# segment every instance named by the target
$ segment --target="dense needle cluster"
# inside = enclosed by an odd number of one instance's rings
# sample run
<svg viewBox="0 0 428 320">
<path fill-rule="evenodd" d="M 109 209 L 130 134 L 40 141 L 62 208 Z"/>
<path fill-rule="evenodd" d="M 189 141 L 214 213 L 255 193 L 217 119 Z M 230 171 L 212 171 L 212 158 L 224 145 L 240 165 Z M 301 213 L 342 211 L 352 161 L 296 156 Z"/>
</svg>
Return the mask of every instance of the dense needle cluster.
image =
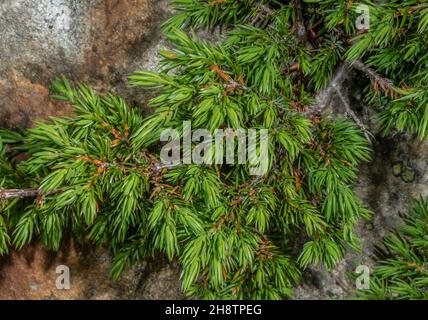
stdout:
<svg viewBox="0 0 428 320">
<path fill-rule="evenodd" d="M 428 230 L 427 226 L 428 218 L 428 199 L 425 198 L 415 202 L 414 206 L 405 217 L 405 223 L 398 227 L 398 231 L 386 237 L 383 248 L 380 251 L 380 259 L 374 270 L 370 283 L 370 290 L 362 290 L 358 293 L 360 298 L 369 299 L 405 299 L 428 300 Z"/>
<path fill-rule="evenodd" d="M 48 248 L 59 249 L 63 234 L 71 230 L 78 240 L 109 246 L 116 259 L 111 273 L 116 279 L 125 270 L 143 259 L 163 254 L 180 262 L 183 291 L 190 296 L 213 299 L 279 299 L 293 296 L 292 286 L 299 281 L 301 271 L 309 265 L 322 263 L 329 269 L 342 259 L 348 248 L 359 249 L 359 239 L 354 230 L 358 220 L 371 216 L 357 198 L 352 186 L 356 180 L 358 164 L 371 158 L 369 144 L 360 125 L 351 120 L 321 113 L 316 95 L 327 88 L 339 64 L 367 57 L 367 66 L 358 60 L 356 64 L 373 82 L 370 100 L 385 109 L 381 114 L 381 122 L 387 129 L 393 125 L 426 135 L 425 111 L 423 86 L 428 77 L 421 66 L 426 60 L 426 18 L 424 5 L 408 5 L 421 14 L 414 14 L 413 25 L 403 22 L 402 29 L 409 32 L 407 48 L 412 42 L 415 48 L 399 58 L 409 62 L 385 65 L 390 44 L 403 45 L 403 41 L 388 32 L 381 42 L 370 30 L 357 37 L 354 20 L 357 15 L 352 1 L 292 1 L 215 0 L 209 1 L 173 0 L 177 12 L 164 26 L 164 32 L 170 43 L 170 48 L 160 52 L 162 58 L 158 72 L 140 71 L 130 76 L 130 84 L 154 92 L 149 104 L 152 112 L 147 118 L 136 108 L 129 107 L 124 100 L 111 94 L 102 97 L 86 86 L 73 86 L 65 79 L 56 80 L 53 86 L 54 97 L 75 106 L 73 115 L 35 123 L 34 127 L 19 132 L 2 130 L 0 168 L 2 208 L 0 216 L 0 253 L 7 253 L 11 245 L 20 249 L 38 236 Z M 250 176 L 250 165 L 194 165 L 164 166 L 160 161 L 160 135 L 163 129 L 173 128 L 183 133 L 183 121 L 191 121 L 194 129 L 252 128 L 269 130 L 269 170 L 264 176 Z M 222 27 L 221 38 L 209 41 L 198 38 L 196 29 Z M 404 114 L 413 113 L 415 121 L 404 121 L 402 109 L 392 112 L 401 105 L 406 106 Z M 400 67 L 407 76 L 405 82 L 397 79 Z M 390 11 L 399 10 L 392 5 L 376 9 Z"/>
</svg>

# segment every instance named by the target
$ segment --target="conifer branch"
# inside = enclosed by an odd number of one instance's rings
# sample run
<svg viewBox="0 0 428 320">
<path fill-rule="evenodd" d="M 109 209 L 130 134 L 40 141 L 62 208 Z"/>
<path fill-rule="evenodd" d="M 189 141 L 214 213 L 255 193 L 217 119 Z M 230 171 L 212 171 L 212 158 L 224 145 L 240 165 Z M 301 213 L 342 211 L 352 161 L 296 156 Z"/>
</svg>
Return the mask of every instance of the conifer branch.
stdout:
<svg viewBox="0 0 428 320">
<path fill-rule="evenodd" d="M 354 62 L 353 62 L 351 66 L 356 70 L 360 71 L 361 72 L 367 76 L 373 83 L 375 87 L 375 88 L 379 88 L 388 95 L 394 96 L 394 84 L 392 80 L 386 78 L 381 76 L 379 73 L 372 69 L 371 69 L 365 65 L 362 61 L 358 60 Z"/>
<path fill-rule="evenodd" d="M 369 288 L 358 290 L 356 295 L 360 298 L 373 300 L 377 299 L 398 300 L 408 299 L 413 300 L 428 300 L 427 282 L 428 276 L 428 230 L 427 226 L 428 216 L 428 198 L 421 198 L 420 200 L 414 201 L 414 205 L 404 217 L 404 224 L 397 227 L 396 231 L 386 236 L 382 247 L 379 247 L 378 254 L 378 261 L 374 267 L 370 279 Z"/>
<path fill-rule="evenodd" d="M 296 31 L 296 36 L 299 42 L 305 44 L 307 40 L 307 31 L 303 17 L 302 5 L 301 0 L 294 0 L 294 5 L 296 12 L 296 27 L 295 25 Z"/>
<path fill-rule="evenodd" d="M 353 119 L 358 126 L 363 132 L 366 137 L 367 141 L 371 143 L 374 138 L 374 136 L 367 128 L 364 124 L 352 109 L 350 106 L 348 99 L 345 97 L 340 89 L 340 87 L 336 87 L 336 92 L 342 102 L 347 114 Z"/>
<path fill-rule="evenodd" d="M 349 71 L 349 66 L 346 62 L 342 62 L 336 70 L 331 81 L 326 88 L 321 91 L 316 97 L 316 103 L 308 107 L 304 114 L 305 116 L 310 117 L 322 114 L 325 109 L 329 106 L 335 93 L 345 79 L 347 75 L 348 69 Z"/>
<path fill-rule="evenodd" d="M 11 199 L 15 198 L 19 198 L 36 197 L 42 194 L 41 190 L 38 188 L 32 188 L 30 189 L 0 189 L 0 199 L 3 200 Z"/>
<path fill-rule="evenodd" d="M 32 198 L 41 196 L 52 195 L 58 194 L 63 192 L 65 190 L 62 188 L 54 190 L 44 194 L 40 187 L 39 188 L 17 189 L 0 189 L 0 200 L 7 200 L 17 198 Z M 151 166 L 152 171 L 150 172 L 150 176 L 156 176 L 163 172 L 166 169 L 170 169 L 175 165 L 169 164 L 164 164 L 158 163 Z"/>
<path fill-rule="evenodd" d="M 261 4 L 258 8 L 257 14 L 251 22 L 254 25 L 261 25 L 259 26 L 263 29 L 267 27 L 268 22 L 267 18 L 273 15 L 274 14 L 274 10 L 272 10 L 269 6 Z"/>
</svg>

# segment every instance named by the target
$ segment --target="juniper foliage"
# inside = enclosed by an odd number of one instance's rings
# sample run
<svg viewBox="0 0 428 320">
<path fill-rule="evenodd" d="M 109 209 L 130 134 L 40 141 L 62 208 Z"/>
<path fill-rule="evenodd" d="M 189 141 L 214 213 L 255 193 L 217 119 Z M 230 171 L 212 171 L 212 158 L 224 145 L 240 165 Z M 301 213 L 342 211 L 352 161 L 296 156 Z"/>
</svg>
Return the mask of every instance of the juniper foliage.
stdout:
<svg viewBox="0 0 428 320">
<path fill-rule="evenodd" d="M 386 135 L 393 129 L 401 132 L 405 131 L 417 134 L 422 139 L 428 138 L 428 37 L 428 2 L 415 0 L 405 1 L 397 1 L 393 0 L 380 5 L 374 4 L 370 6 L 371 25 L 368 31 L 354 38 L 356 42 L 346 54 L 346 58 L 352 61 L 363 59 L 366 65 L 377 71 L 377 75 L 371 74 L 373 84 L 367 90 L 366 100 L 374 107 L 380 111 L 378 119 Z"/>
<path fill-rule="evenodd" d="M 17 133 L 2 129 L 1 170 L 3 203 L 0 224 L 0 251 L 6 253 L 12 241 L 15 248 L 22 248 L 38 236 L 48 248 L 58 249 L 64 233 L 71 230 L 78 239 L 109 247 L 116 258 L 111 274 L 116 278 L 125 270 L 143 259 L 161 254 L 181 262 L 183 291 L 189 296 L 230 299 L 277 299 L 293 296 L 292 288 L 308 265 L 321 263 L 330 268 L 340 261 L 349 247 L 358 250 L 360 240 L 353 229 L 360 218 L 369 218 L 370 212 L 362 206 L 353 189 L 359 163 L 370 159 L 369 145 L 360 128 L 348 119 L 310 112 L 318 92 L 328 86 L 338 64 L 346 59 L 352 61 L 361 58 L 400 85 L 404 83 L 414 86 L 412 92 L 393 86 L 377 73 L 371 73 L 373 85 L 369 98 L 386 109 L 381 115 L 381 123 L 418 131 L 424 138 L 424 103 L 414 109 L 416 127 L 401 125 L 391 110 L 403 101 L 422 101 L 422 88 L 427 79 L 422 67 L 426 60 L 423 49 L 426 44 L 424 14 L 414 15 L 413 24 L 402 25 L 421 48 L 407 55 L 411 69 L 405 82 L 397 82 L 399 63 L 386 67 L 382 62 L 390 44 L 402 45 L 403 41 L 389 34 L 380 42 L 370 30 L 351 41 L 357 33 L 354 22 L 357 16 L 353 1 L 281 1 L 173 0 L 177 12 L 163 27 L 171 47 L 160 52 L 161 58 L 159 71 L 139 71 L 129 76 L 130 84 L 151 92 L 154 96 L 149 103 L 152 113 L 145 118 L 137 108 L 129 107 L 124 100 L 112 94 L 99 95 L 86 85 L 74 86 L 66 79 L 58 79 L 53 85 L 54 97 L 75 106 L 73 115 L 36 123 L 34 127 Z M 166 169 L 159 162 L 160 134 L 166 128 L 176 128 L 183 134 L 183 122 L 190 119 L 194 129 L 206 128 L 212 133 L 219 128 L 263 128 L 269 130 L 269 173 L 259 177 L 250 176 L 250 165 L 182 165 Z M 200 39 L 194 29 L 223 27 L 222 37 L 209 41 Z M 5 190 L 16 187 L 33 189 L 34 199 L 7 198 Z M 406 8 L 423 11 L 425 7 L 406 1 Z M 28 155 L 24 162 L 12 160 L 17 153 Z M 393 10 L 399 8 L 391 4 L 376 10 Z M 404 96 L 396 101 L 396 93 Z"/>
<path fill-rule="evenodd" d="M 371 277 L 369 290 L 360 290 L 358 293 L 360 299 L 386 299 L 390 300 L 405 299 L 428 300 L 428 231 L 427 227 L 428 215 L 428 199 L 424 198 L 416 202 L 405 218 L 404 224 L 398 227 L 398 230 L 385 238 L 384 243 L 384 247 L 381 251 L 380 258 Z"/>
</svg>

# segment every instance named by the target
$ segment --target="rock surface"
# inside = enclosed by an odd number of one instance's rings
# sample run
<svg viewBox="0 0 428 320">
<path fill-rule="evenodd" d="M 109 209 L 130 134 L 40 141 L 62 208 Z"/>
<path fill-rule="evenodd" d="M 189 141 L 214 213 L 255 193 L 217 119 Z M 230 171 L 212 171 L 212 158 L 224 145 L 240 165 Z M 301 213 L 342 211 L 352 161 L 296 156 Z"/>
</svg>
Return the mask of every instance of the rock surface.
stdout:
<svg viewBox="0 0 428 320">
<path fill-rule="evenodd" d="M 64 241 L 59 252 L 46 251 L 38 242 L 6 258 L 0 259 L 0 299 L 130 299 L 178 299 L 182 297 L 180 290 L 179 271 L 176 266 L 168 264 L 162 260 L 142 263 L 132 269 L 117 282 L 109 280 L 109 275 L 112 262 L 111 256 L 106 249 L 84 247 L 78 246 L 69 238 Z M 69 271 L 69 288 L 61 287 L 64 271 L 65 266 Z"/>
<path fill-rule="evenodd" d="M 48 87 L 54 78 L 63 75 L 74 81 L 90 84 L 100 91 L 113 90 L 130 99 L 130 103 L 136 104 L 142 101 L 143 94 L 126 86 L 126 76 L 137 69 L 150 69 L 157 65 L 157 50 L 164 42 L 160 35 L 160 24 L 171 14 L 166 0 L 81 0 L 77 1 L 65 0 L 9 0 L 0 3 L 0 85 L 0 125 L 12 125 L 29 126 L 35 118 L 46 117 L 47 115 L 64 113 L 64 107 L 49 99 Z"/>
<path fill-rule="evenodd" d="M 171 13 L 166 0 L 11 0 L 0 2 L 0 126 L 31 126 L 33 120 L 51 115 L 66 114 L 71 109 L 50 99 L 48 87 L 53 79 L 62 74 L 75 81 L 91 84 L 100 91 L 112 90 L 127 98 L 132 105 L 144 104 L 144 93 L 127 87 L 125 78 L 130 72 L 140 69 L 154 69 L 158 61 L 156 51 L 166 43 L 160 35 L 160 25 Z M 148 262 L 136 267 L 119 282 L 112 282 L 107 278 L 112 259 L 104 249 L 80 248 L 69 239 L 58 253 L 48 252 L 36 243 L 22 251 L 0 259 L 0 299 L 173 299 L 182 298 L 179 281 L 179 267 L 160 261 Z M 372 220 L 360 223 L 359 232 L 363 240 L 363 249 L 361 253 L 350 252 L 342 263 L 329 272 L 320 267 L 312 267 L 305 272 L 304 283 L 296 289 L 296 299 L 341 299 L 349 297 L 355 286 L 348 276 L 359 265 L 373 266 L 375 247 L 385 234 L 400 222 L 400 215 L 406 211 L 413 197 L 428 195 L 428 171 L 426 166 L 428 159 L 428 145 L 409 135 L 396 135 L 386 139 L 377 135 L 374 144 L 373 162 L 361 166 L 360 179 L 357 187 L 359 196 L 374 213 Z M 361 103 L 361 82 L 365 80 L 352 75 L 347 86 L 352 106 L 375 134 L 377 129 L 370 120 L 373 113 Z M 54 284 L 58 276 L 56 269 L 58 265 L 67 265 L 71 272 L 71 290 L 58 290 Z M 340 102 L 336 101 L 333 111 L 341 110 Z"/>
</svg>

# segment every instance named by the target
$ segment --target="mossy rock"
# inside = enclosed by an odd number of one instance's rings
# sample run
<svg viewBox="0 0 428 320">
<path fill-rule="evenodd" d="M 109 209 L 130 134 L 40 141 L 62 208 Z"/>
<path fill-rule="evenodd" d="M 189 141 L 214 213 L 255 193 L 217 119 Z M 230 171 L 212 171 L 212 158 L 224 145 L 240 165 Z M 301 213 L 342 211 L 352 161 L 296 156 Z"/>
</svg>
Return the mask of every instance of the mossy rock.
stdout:
<svg viewBox="0 0 428 320">
<path fill-rule="evenodd" d="M 414 181 L 416 177 L 416 173 L 414 169 L 406 167 L 403 171 L 401 175 L 401 178 L 404 182 L 409 183 L 413 182 Z"/>
<path fill-rule="evenodd" d="M 403 166 L 402 162 L 397 162 L 392 165 L 392 172 L 394 176 L 399 177 L 402 172 Z"/>
</svg>

